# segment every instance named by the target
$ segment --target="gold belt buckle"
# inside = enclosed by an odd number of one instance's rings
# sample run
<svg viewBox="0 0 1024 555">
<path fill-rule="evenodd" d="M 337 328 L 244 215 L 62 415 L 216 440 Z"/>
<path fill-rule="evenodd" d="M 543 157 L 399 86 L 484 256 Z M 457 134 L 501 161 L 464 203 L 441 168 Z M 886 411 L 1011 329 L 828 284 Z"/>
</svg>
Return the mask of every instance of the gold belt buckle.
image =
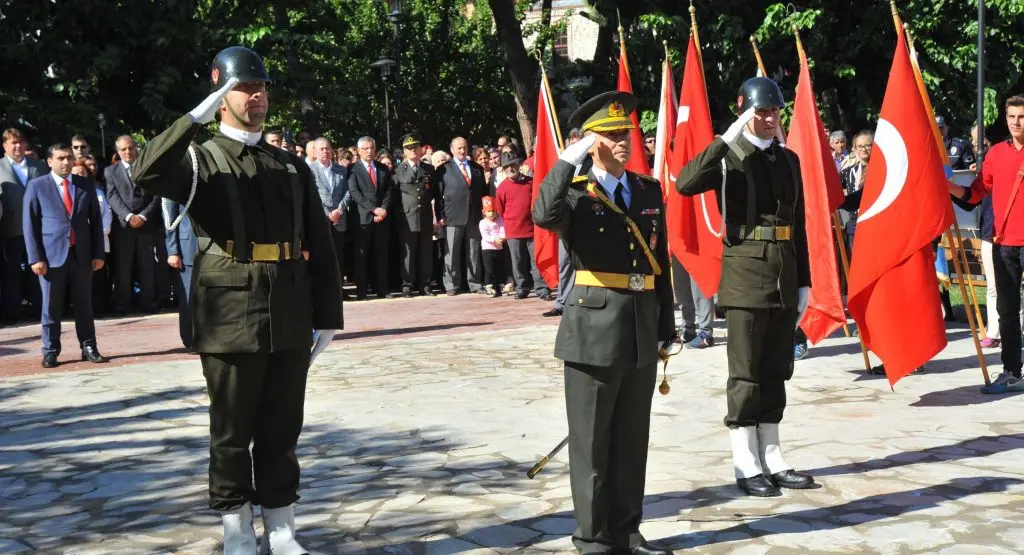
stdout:
<svg viewBox="0 0 1024 555">
<path fill-rule="evenodd" d="M 786 226 L 784 227 L 777 227 L 775 230 L 775 239 L 785 241 L 791 239 L 791 227 Z"/>
<path fill-rule="evenodd" d="M 642 274 L 629 274 L 628 281 L 628 289 L 632 291 L 645 291 L 645 276 Z"/>
<path fill-rule="evenodd" d="M 252 253 L 252 259 L 255 261 L 276 261 L 280 259 L 280 248 L 278 244 L 253 244 Z"/>
</svg>

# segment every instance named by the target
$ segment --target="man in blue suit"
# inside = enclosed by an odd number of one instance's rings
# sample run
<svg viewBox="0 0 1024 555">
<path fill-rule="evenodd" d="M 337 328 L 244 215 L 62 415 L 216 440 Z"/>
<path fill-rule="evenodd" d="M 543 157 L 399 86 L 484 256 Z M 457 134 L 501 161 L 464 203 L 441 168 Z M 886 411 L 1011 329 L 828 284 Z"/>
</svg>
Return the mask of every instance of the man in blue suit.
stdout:
<svg viewBox="0 0 1024 555">
<path fill-rule="evenodd" d="M 74 306 L 75 326 L 82 353 L 82 359 L 97 363 L 107 361 L 97 350 L 91 294 L 92 272 L 102 268 L 104 263 L 103 227 L 98 198 L 92 183 L 71 174 L 74 158 L 71 148 L 63 144 L 54 144 L 48 150 L 47 162 L 52 172 L 28 181 L 23 203 L 23 230 L 28 260 L 31 269 L 39 278 L 42 295 L 41 315 L 44 369 L 56 367 L 60 349 L 61 317 L 68 288 Z"/>
<path fill-rule="evenodd" d="M 191 220 L 181 204 L 169 199 L 162 199 L 162 208 L 165 226 L 165 241 L 168 255 L 167 263 L 173 270 L 172 277 L 179 308 L 179 331 L 183 346 L 192 353 L 192 319 L 190 305 L 192 274 L 194 258 L 198 250 L 197 236 L 193 233 Z M 170 227 L 180 215 L 181 221 L 176 227 Z"/>
</svg>

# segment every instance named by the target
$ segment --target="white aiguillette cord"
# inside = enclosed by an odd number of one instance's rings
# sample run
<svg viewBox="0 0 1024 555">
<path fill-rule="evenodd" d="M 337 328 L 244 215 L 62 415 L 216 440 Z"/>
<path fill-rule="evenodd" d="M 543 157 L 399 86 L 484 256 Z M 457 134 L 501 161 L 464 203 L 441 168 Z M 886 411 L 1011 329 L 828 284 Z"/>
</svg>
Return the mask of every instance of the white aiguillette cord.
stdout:
<svg viewBox="0 0 1024 555">
<path fill-rule="evenodd" d="M 198 179 L 198 163 L 194 148 L 194 145 L 190 144 L 188 148 L 188 154 L 191 162 L 192 170 L 192 176 L 191 189 L 187 200 L 182 210 L 176 218 L 167 228 L 169 230 L 174 230 L 180 223 L 182 219 L 186 214 L 193 200 L 197 189 Z"/>
<path fill-rule="evenodd" d="M 720 160 L 722 180 L 722 188 L 721 199 L 722 199 L 721 228 L 717 233 L 712 227 L 706 203 L 706 198 L 704 194 L 700 195 L 702 205 L 704 220 L 707 228 L 717 239 L 722 239 L 725 233 L 726 227 L 726 203 L 725 199 L 726 185 L 726 179 L 727 171 L 725 157 Z"/>
</svg>

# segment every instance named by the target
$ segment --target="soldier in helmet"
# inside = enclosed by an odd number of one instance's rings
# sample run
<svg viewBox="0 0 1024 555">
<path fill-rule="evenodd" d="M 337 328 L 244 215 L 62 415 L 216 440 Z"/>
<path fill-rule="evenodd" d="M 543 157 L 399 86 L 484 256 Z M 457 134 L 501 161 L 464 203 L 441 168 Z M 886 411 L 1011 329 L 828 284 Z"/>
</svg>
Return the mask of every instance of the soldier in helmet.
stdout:
<svg viewBox="0 0 1024 555">
<path fill-rule="evenodd" d="M 634 128 L 628 116 L 636 107 L 636 98 L 630 93 L 608 92 L 597 96 L 582 105 L 569 121 L 582 128 L 585 138 L 567 148 L 542 183 L 533 209 L 534 224 L 560 234 L 575 270 L 575 281 L 566 303 L 555 343 L 555 356 L 564 361 L 565 394 L 569 431 L 570 480 L 577 527 L 572 539 L 581 553 L 631 553 L 639 555 L 660 555 L 672 552 L 650 546 L 638 530 L 642 515 L 651 408 L 659 350 L 676 340 L 661 187 L 657 180 L 624 170 L 632 149 L 644 148 L 642 144 L 631 144 L 629 131 Z"/>
<path fill-rule="evenodd" d="M 267 73 L 261 58 L 253 51 L 236 45 L 217 53 L 209 74 L 214 93 L 145 146 L 134 165 L 133 174 L 138 185 L 154 194 L 185 204 L 199 240 L 193 275 L 193 348 L 199 352 L 210 399 L 210 451 L 209 484 L 210 506 L 223 514 L 225 554 L 254 555 L 258 549 L 253 524 L 253 504 L 262 506 L 264 533 L 260 553 L 295 555 L 307 553 L 296 540 L 292 504 L 298 499 L 299 469 L 295 448 L 302 425 L 305 388 L 313 329 L 342 329 L 341 282 L 328 225 L 310 168 L 298 157 L 268 144 L 261 138 L 268 107 Z M 219 114 L 220 124 L 213 138 L 201 145 L 193 142 L 201 130 Z"/>
<path fill-rule="evenodd" d="M 934 118 L 943 138 L 944 145 L 947 151 L 952 170 L 964 170 L 969 169 L 976 160 L 973 145 L 968 141 L 959 137 L 951 136 L 949 128 L 944 116 L 938 115 Z"/>
<path fill-rule="evenodd" d="M 785 105 L 780 87 L 769 78 L 757 77 L 744 81 L 737 99 L 739 119 L 680 171 L 676 187 L 681 194 L 693 196 L 710 190 L 716 190 L 725 233 L 718 303 L 725 308 L 728 334 L 727 352 L 729 369 L 726 424 L 729 428 L 737 483 L 749 496 L 780 496 L 780 487 L 805 489 L 815 485 L 811 476 L 795 472 L 783 457 L 779 441 L 779 426 L 786 403 L 785 382 L 792 376 L 794 331 L 808 303 L 810 280 L 799 157 L 775 141 L 780 109 Z"/>
</svg>

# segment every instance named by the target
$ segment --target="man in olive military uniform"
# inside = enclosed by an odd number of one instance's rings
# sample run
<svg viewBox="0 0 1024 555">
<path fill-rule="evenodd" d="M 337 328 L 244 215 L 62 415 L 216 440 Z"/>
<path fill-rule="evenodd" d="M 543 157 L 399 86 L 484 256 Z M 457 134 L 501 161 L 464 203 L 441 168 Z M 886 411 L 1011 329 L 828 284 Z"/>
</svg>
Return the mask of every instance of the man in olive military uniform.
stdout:
<svg viewBox="0 0 1024 555">
<path fill-rule="evenodd" d="M 777 84 L 769 78 L 757 77 L 743 82 L 737 102 L 741 116 L 732 126 L 682 169 L 676 184 L 679 193 L 691 196 L 715 189 L 724 222 L 725 242 L 719 291 L 719 305 L 726 308 L 728 366 L 727 398 L 728 412 L 724 423 L 729 427 L 737 484 L 751 496 L 780 496 L 780 487 L 807 489 L 814 486 L 812 477 L 795 472 L 782 456 L 778 429 L 786 403 L 785 383 L 792 375 L 795 328 L 808 302 L 810 278 L 801 180 L 797 155 L 774 141 L 784 97 Z"/>
<path fill-rule="evenodd" d="M 294 555 L 307 553 L 296 541 L 292 504 L 298 499 L 299 467 L 295 450 L 303 419 L 304 396 L 313 329 L 342 329 L 341 282 L 328 225 L 310 168 L 302 160 L 263 141 L 261 130 L 268 106 L 267 73 L 260 57 L 250 49 L 234 46 L 217 53 L 211 68 L 212 95 L 147 144 L 134 164 L 133 175 L 139 186 L 154 194 L 185 204 L 198 238 L 193 281 L 194 348 L 200 355 L 210 399 L 210 506 L 223 514 L 225 555 L 256 555 L 252 505 L 261 505 L 265 531 L 259 553 Z M 198 133 L 219 114 L 219 131 L 202 146 L 193 142 Z"/>
<path fill-rule="evenodd" d="M 569 436 L 570 478 L 577 528 L 572 538 L 580 553 L 629 553 L 655 555 L 671 552 L 650 546 L 638 530 L 642 515 L 651 407 L 660 347 L 664 348 L 675 339 L 662 192 L 659 181 L 624 170 L 632 149 L 644 146 L 629 142 L 632 125 L 628 116 L 637 105 L 634 95 L 610 91 L 585 102 L 570 119 L 571 126 L 581 126 L 586 137 L 565 150 L 540 186 L 533 210 L 534 224 L 558 233 L 565 244 L 576 273 L 556 337 L 555 356 L 563 360 Z M 587 163 L 577 178 L 577 166 Z"/>
<path fill-rule="evenodd" d="M 423 150 L 421 138 L 417 133 L 411 133 L 401 137 L 404 159 L 394 170 L 394 178 L 400 188 L 401 215 L 398 219 L 403 258 L 401 267 L 402 293 L 403 297 L 411 297 L 415 290 L 426 296 L 435 296 L 428 284 L 432 273 L 433 251 L 433 210 L 432 203 L 437 189 L 434 180 L 435 168 L 422 160 Z"/>
</svg>

